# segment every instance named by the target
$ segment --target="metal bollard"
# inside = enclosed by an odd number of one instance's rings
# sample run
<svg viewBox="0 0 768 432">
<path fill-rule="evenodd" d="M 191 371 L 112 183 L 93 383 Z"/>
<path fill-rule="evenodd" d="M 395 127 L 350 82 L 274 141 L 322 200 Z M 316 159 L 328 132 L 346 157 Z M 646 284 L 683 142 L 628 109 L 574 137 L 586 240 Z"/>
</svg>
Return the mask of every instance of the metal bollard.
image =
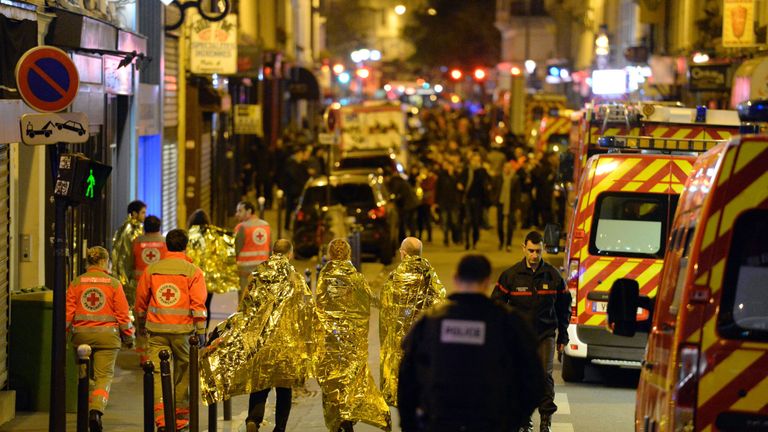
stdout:
<svg viewBox="0 0 768 432">
<path fill-rule="evenodd" d="M 265 215 L 265 204 L 266 200 L 264 196 L 259 196 L 257 199 L 258 206 L 259 210 L 259 218 L 263 220 Z"/>
<path fill-rule="evenodd" d="M 144 432 L 154 432 L 154 364 L 150 361 L 146 361 L 141 365 L 144 372 L 143 379 L 143 386 L 144 402 L 143 406 Z"/>
<path fill-rule="evenodd" d="M 232 419 L 232 410 L 231 401 L 232 400 L 228 399 L 223 401 L 223 413 L 224 421 L 231 421 Z"/>
<path fill-rule="evenodd" d="M 211 403 L 208 408 L 208 431 L 217 431 L 217 403 Z"/>
<path fill-rule="evenodd" d="M 284 191 L 278 188 L 276 192 L 277 212 L 277 239 L 282 238 L 282 234 L 283 220 L 282 215 Z"/>
<path fill-rule="evenodd" d="M 316 267 L 315 282 L 315 286 L 317 286 L 319 279 L 319 275 L 321 271 L 322 267 L 321 264 L 317 264 Z"/>
<path fill-rule="evenodd" d="M 173 381 L 170 366 L 170 354 L 166 349 L 159 352 L 162 394 L 164 410 L 165 430 L 167 432 L 176 432 L 175 409 L 175 403 Z"/>
<path fill-rule="evenodd" d="M 307 285 L 310 289 L 311 291 L 312 287 L 311 274 L 312 273 L 310 269 L 308 268 L 306 268 L 304 272 L 305 280 L 305 281 Z"/>
<path fill-rule="evenodd" d="M 90 357 L 92 350 L 89 345 L 83 344 L 78 346 L 77 353 L 79 361 L 78 380 L 77 407 L 77 432 L 88 432 L 89 426 L 88 424 L 89 420 L 89 377 Z"/>
<path fill-rule="evenodd" d="M 189 374 L 190 378 L 189 389 L 189 432 L 199 432 L 199 401 L 200 385 L 199 362 L 199 345 L 200 341 L 197 335 L 193 334 L 189 339 L 190 349 L 190 355 Z"/>
</svg>

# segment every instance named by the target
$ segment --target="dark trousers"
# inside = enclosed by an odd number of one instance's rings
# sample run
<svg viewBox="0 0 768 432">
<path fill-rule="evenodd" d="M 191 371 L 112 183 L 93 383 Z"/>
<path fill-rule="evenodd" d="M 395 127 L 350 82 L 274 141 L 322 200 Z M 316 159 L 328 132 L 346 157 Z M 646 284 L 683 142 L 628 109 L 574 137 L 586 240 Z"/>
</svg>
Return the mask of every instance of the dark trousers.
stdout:
<svg viewBox="0 0 768 432">
<path fill-rule="evenodd" d="M 448 245 L 451 240 L 454 243 L 459 243 L 461 240 L 461 234 L 458 226 L 459 216 L 459 209 L 453 209 L 441 208 L 441 221 L 444 237 L 444 244 Z"/>
<path fill-rule="evenodd" d="M 401 240 L 408 236 L 416 236 L 416 224 L 417 208 L 412 209 L 400 209 L 399 212 L 400 217 L 399 226 L 399 239 Z"/>
<path fill-rule="evenodd" d="M 466 204 L 465 209 L 465 243 L 467 247 L 476 245 L 479 239 L 480 229 L 482 222 L 482 207 L 479 200 L 469 199 Z"/>
<path fill-rule="evenodd" d="M 555 391 L 554 390 L 554 380 L 552 375 L 554 362 L 555 344 L 555 337 L 548 337 L 539 341 L 538 350 L 538 354 L 545 372 L 545 383 L 544 396 L 539 406 L 539 412 L 540 416 L 552 416 L 558 408 L 554 402 Z"/>
<path fill-rule="evenodd" d="M 210 323 L 211 316 L 210 312 L 210 308 L 212 301 L 213 296 L 214 294 L 208 291 L 205 303 L 207 313 L 206 316 L 206 332 L 208 328 Z"/>
<path fill-rule="evenodd" d="M 275 431 L 285 431 L 290 413 L 292 397 L 292 389 L 288 388 L 276 387 L 276 394 Z M 249 412 L 247 420 L 254 420 L 259 426 L 264 420 L 266 400 L 271 389 L 269 388 L 253 393 L 249 395 Z"/>
<path fill-rule="evenodd" d="M 500 247 L 507 246 L 511 246 L 511 242 L 515 225 L 515 212 L 511 208 L 509 214 L 505 215 L 503 213 L 503 205 L 497 205 L 497 228 L 499 243 Z"/>
<path fill-rule="evenodd" d="M 432 219 L 431 208 L 428 204 L 423 204 L 418 207 L 417 223 L 418 231 L 418 238 L 423 239 L 422 235 L 425 230 L 427 233 L 427 241 L 432 241 Z"/>
</svg>

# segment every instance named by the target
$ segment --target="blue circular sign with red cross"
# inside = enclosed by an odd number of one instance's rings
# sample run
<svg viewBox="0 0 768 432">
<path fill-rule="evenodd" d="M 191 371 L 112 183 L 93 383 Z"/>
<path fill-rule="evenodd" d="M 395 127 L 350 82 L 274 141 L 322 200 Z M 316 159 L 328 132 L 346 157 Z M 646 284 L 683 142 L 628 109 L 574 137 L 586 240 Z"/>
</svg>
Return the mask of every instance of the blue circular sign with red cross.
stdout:
<svg viewBox="0 0 768 432">
<path fill-rule="evenodd" d="M 68 107 L 76 97 L 79 85 L 79 76 L 73 60 L 63 50 L 50 46 L 40 46 L 28 50 L 20 59 L 16 67 L 16 79 L 19 92 L 25 102 L 32 108 L 41 112 L 58 112 Z"/>
</svg>

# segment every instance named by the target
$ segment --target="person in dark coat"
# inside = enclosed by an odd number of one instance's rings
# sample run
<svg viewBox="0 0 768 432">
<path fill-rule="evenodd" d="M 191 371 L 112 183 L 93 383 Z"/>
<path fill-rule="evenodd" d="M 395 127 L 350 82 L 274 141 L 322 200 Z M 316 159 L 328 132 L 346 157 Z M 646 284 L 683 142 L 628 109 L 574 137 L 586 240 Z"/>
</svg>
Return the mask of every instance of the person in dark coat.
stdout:
<svg viewBox="0 0 768 432">
<path fill-rule="evenodd" d="M 536 354 L 534 335 L 522 317 L 506 306 L 487 298 L 491 269 L 490 261 L 482 255 L 466 255 L 460 260 L 454 279 L 454 292 L 442 303 L 428 310 L 421 316 L 403 341 L 403 357 L 400 363 L 398 397 L 402 432 L 511 432 L 524 425 L 543 396 L 544 373 Z"/>
<path fill-rule="evenodd" d="M 464 171 L 461 176 L 460 185 L 459 189 L 464 191 L 465 202 L 464 206 L 465 210 L 465 215 L 464 219 L 465 227 L 465 250 L 471 247 L 475 249 L 479 238 L 482 221 L 482 213 L 483 207 L 489 205 L 491 182 L 490 176 L 484 167 L 482 166 L 481 157 L 478 153 L 473 153 L 470 157 L 469 165 Z"/>
<path fill-rule="evenodd" d="M 534 220 L 534 224 L 544 227 L 548 224 L 555 222 L 552 209 L 553 205 L 553 200 L 556 178 L 556 172 L 554 167 L 550 162 L 552 153 L 547 153 L 532 171 L 532 179 L 536 191 L 535 204 L 542 220 Z"/>
<path fill-rule="evenodd" d="M 387 183 L 389 192 L 394 196 L 394 201 L 400 217 L 399 222 L 399 239 L 403 239 L 409 235 L 416 236 L 416 217 L 418 208 L 420 202 L 412 186 L 397 173 L 390 173 L 389 179 Z"/>
<path fill-rule="evenodd" d="M 462 202 L 462 195 L 458 188 L 458 173 L 456 172 L 455 165 L 450 161 L 445 161 L 442 166 L 442 169 L 438 172 L 435 193 L 435 198 L 440 214 L 440 219 L 443 230 L 443 242 L 444 246 L 448 246 L 451 240 L 455 243 L 461 242 L 461 233 L 459 221 L 459 214 Z"/>
<path fill-rule="evenodd" d="M 284 225 L 286 230 L 290 229 L 289 227 L 292 214 L 298 204 L 298 200 L 303 190 L 304 185 L 310 177 L 306 164 L 306 149 L 302 147 L 295 147 L 291 156 L 286 162 L 283 182 L 283 189 L 285 194 L 286 204 Z"/>
<path fill-rule="evenodd" d="M 531 230 L 526 236 L 523 246 L 524 259 L 503 272 L 500 276 L 491 297 L 506 303 L 523 316 L 536 333 L 537 339 L 532 348 L 537 349 L 543 366 L 546 371 L 546 382 L 544 397 L 539 405 L 540 423 L 540 432 L 551 432 L 552 416 L 558 408 L 554 402 L 554 381 L 552 375 L 555 351 L 562 353 L 569 339 L 567 331 L 571 314 L 571 293 L 566 289 L 564 281 L 558 270 L 542 260 L 543 239 L 540 233 Z M 529 420 L 524 432 L 532 431 L 533 423 Z"/>
</svg>

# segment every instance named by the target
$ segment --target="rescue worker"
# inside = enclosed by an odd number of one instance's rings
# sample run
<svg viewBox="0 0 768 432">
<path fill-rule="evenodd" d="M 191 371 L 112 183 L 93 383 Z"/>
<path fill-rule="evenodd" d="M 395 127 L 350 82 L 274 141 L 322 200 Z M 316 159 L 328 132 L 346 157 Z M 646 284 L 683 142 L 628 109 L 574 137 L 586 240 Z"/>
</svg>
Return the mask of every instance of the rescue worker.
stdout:
<svg viewBox="0 0 768 432">
<path fill-rule="evenodd" d="M 554 400 L 554 380 L 552 376 L 555 349 L 561 355 L 568 341 L 567 329 L 570 319 L 571 296 L 558 270 L 542 259 L 543 239 L 540 233 L 532 231 L 526 235 L 523 247 L 524 259 L 503 272 L 500 276 L 492 294 L 492 298 L 505 302 L 522 315 L 537 335 L 536 347 L 543 367 L 546 371 L 544 396 L 539 405 L 540 425 L 540 432 L 551 432 L 552 415 L 558 410 Z M 524 431 L 533 431 L 533 422 L 529 419 Z"/>
<path fill-rule="evenodd" d="M 162 224 L 160 219 L 156 216 L 150 215 L 145 218 L 143 224 L 143 229 L 144 233 L 138 236 L 133 242 L 132 248 L 133 254 L 133 259 L 129 261 L 126 270 L 130 272 L 132 281 L 132 286 L 136 286 L 140 278 L 147 266 L 156 262 L 165 257 L 167 250 L 164 238 L 160 231 Z M 137 337 L 136 350 L 140 357 L 140 365 L 149 360 L 149 358 L 146 354 L 147 340 L 141 333 Z"/>
<path fill-rule="evenodd" d="M 316 293 L 317 313 L 320 327 L 317 339 L 316 370 L 317 379 L 321 388 L 325 423 L 330 432 L 350 432 L 357 421 L 362 421 L 389 432 L 391 426 L 390 411 L 374 380 L 368 364 L 368 337 L 371 295 L 370 288 L 363 275 L 356 270 L 350 260 L 351 248 L 346 240 L 337 237 L 328 244 L 328 262 L 319 273 Z"/>
<path fill-rule="evenodd" d="M 380 384 L 383 395 L 389 406 L 397 406 L 398 369 L 402 356 L 401 344 L 403 339 L 422 312 L 445 298 L 445 289 L 433 267 L 422 255 L 422 241 L 413 237 L 408 237 L 403 241 L 399 250 L 401 261 L 397 268 L 390 273 L 381 295 L 381 310 L 379 318 L 380 358 Z"/>
<path fill-rule="evenodd" d="M 491 264 L 483 255 L 466 255 L 460 260 L 454 279 L 454 290 L 445 301 L 423 313 L 403 342 L 403 357 L 399 371 L 400 384 L 398 390 L 399 410 L 402 432 L 510 432 L 525 423 L 541 399 L 543 384 L 543 371 L 536 355 L 532 331 L 522 318 L 507 307 L 488 298 Z"/>
<path fill-rule="evenodd" d="M 235 228 L 235 250 L 238 269 L 240 279 L 241 299 L 248 284 L 250 275 L 258 264 L 268 259 L 270 254 L 271 231 L 268 223 L 260 218 L 256 214 L 256 210 L 253 204 L 247 201 L 242 201 L 237 204 L 236 211 L 236 217 L 239 223 Z"/>
<path fill-rule="evenodd" d="M 196 209 L 188 219 L 188 234 L 189 240 L 187 250 L 187 255 L 203 272 L 208 292 L 205 305 L 208 313 L 206 323 L 206 329 L 208 328 L 212 314 L 211 305 L 214 294 L 222 294 L 233 291 L 239 291 L 239 279 L 235 256 L 235 241 L 233 233 L 210 223 L 210 218 L 204 210 Z"/>
<path fill-rule="evenodd" d="M 172 355 L 177 430 L 187 426 L 189 419 L 189 343 L 188 339 L 194 331 L 199 335 L 201 347 L 205 342 L 205 322 L 207 313 L 204 304 L 206 296 L 206 288 L 202 271 L 190 261 L 184 252 L 187 246 L 188 238 L 185 230 L 173 229 L 166 236 L 167 254 L 165 258 L 147 267 L 140 279 L 137 288 L 136 304 L 134 310 L 140 332 L 147 332 L 149 337 L 148 352 L 156 371 L 154 379 L 155 411 L 155 422 L 160 432 L 165 428 L 161 382 L 159 353 L 164 349 Z"/>
<path fill-rule="evenodd" d="M 89 425 L 92 432 L 102 432 L 102 416 L 108 403 L 110 387 L 114 374 L 114 366 L 122 343 L 128 346 L 133 346 L 134 330 L 129 315 L 129 307 L 122 286 L 118 280 L 109 274 L 109 252 L 100 245 L 87 249 L 86 257 L 87 269 L 85 273 L 74 279 L 67 290 L 66 299 L 66 320 L 67 332 L 72 334 L 72 344 L 76 347 L 82 344 L 88 344 L 92 350 L 92 363 L 94 379 L 94 385 L 89 397 Z"/>
<path fill-rule="evenodd" d="M 133 261 L 133 240 L 143 233 L 143 223 L 146 217 L 147 207 L 145 203 L 139 200 L 130 202 L 127 209 L 127 216 L 125 221 L 115 233 L 112 242 L 113 247 L 111 255 L 114 275 L 124 287 L 129 307 L 133 307 L 135 299 L 136 286 L 133 280 L 130 266 Z"/>
</svg>

